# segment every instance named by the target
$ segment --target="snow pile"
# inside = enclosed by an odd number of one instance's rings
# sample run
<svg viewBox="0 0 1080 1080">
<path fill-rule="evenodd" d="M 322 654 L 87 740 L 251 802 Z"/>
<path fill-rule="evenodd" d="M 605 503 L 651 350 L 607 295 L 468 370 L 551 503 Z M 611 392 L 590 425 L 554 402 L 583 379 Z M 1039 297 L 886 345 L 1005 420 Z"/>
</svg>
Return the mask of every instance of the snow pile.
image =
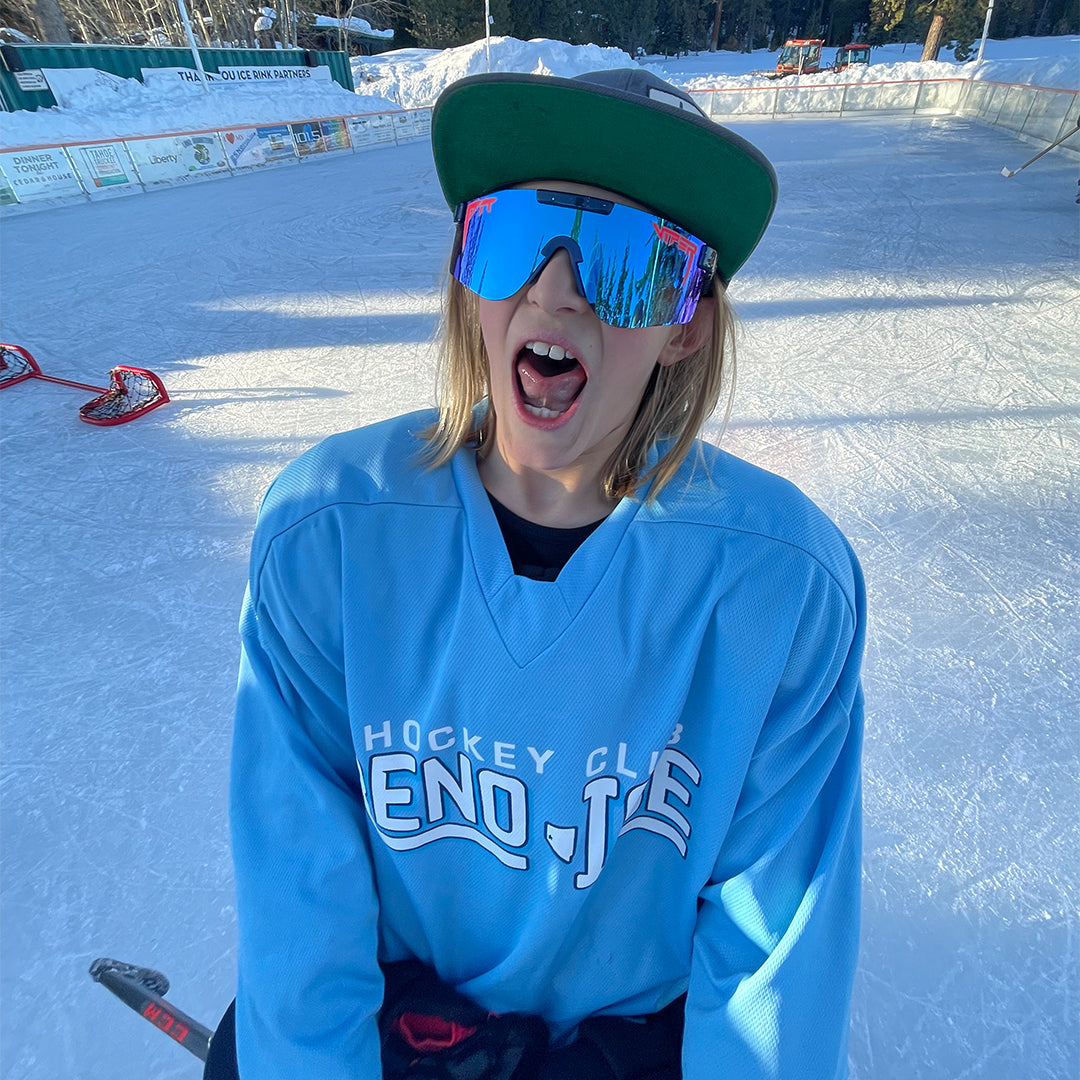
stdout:
<svg viewBox="0 0 1080 1080">
<path fill-rule="evenodd" d="M 982 80 L 1065 89 L 1080 90 L 1080 39 L 1074 39 L 1078 47 L 1072 57 L 1062 57 L 1051 60 L 1043 59 L 1033 59 L 990 61 L 985 60 L 981 63 L 973 66 L 972 78 Z"/>
<path fill-rule="evenodd" d="M 484 40 L 449 50 L 399 50 L 352 60 L 356 95 L 329 81 L 308 80 L 283 83 L 213 85 L 208 94 L 198 85 L 162 74 L 147 84 L 100 73 L 80 85 L 71 71 L 52 77 L 71 80 L 61 107 L 5 115 L 0 130 L 0 147 L 9 148 L 221 128 L 430 106 L 449 82 L 489 69 Z M 982 63 L 918 62 L 922 45 L 892 45 L 873 48 L 870 66 L 857 65 L 837 75 L 829 73 L 786 78 L 780 82 L 767 79 L 764 73 L 775 70 L 776 51 L 694 53 L 680 58 L 644 57 L 644 67 L 686 89 L 739 88 L 922 79 L 971 78 L 1080 90 L 1080 37 L 1061 36 L 988 41 Z M 633 66 L 636 62 L 622 50 L 543 39 L 524 41 L 508 37 L 491 38 L 490 69 L 572 77 L 589 71 Z M 836 50 L 825 49 L 821 59 L 830 64 Z"/>
<path fill-rule="evenodd" d="M 336 19 L 329 16 L 315 15 L 314 20 L 314 26 L 320 28 L 344 28 L 352 32 L 358 33 L 371 38 L 392 39 L 394 35 L 393 29 L 381 30 L 375 30 L 367 20 L 354 16 L 347 19 Z"/>
<path fill-rule="evenodd" d="M 138 80 L 112 77 L 94 81 L 64 96 L 65 106 L 5 114 L 0 132 L 0 145 L 4 148 L 121 138 L 149 134 L 162 134 L 393 110 L 398 106 L 370 93 L 354 94 L 332 81 L 308 80 L 283 83 L 211 84 L 208 92 L 200 84 L 162 76 L 144 84 Z"/>
<path fill-rule="evenodd" d="M 856 65 L 835 76 L 831 73 L 786 77 L 780 83 L 765 76 L 775 70 L 777 50 L 757 50 L 751 53 L 701 52 L 678 58 L 648 56 L 643 61 L 650 70 L 687 89 L 750 88 L 766 85 L 816 85 L 842 82 L 891 81 L 967 78 L 1080 90 L 1080 37 L 1065 35 L 1054 37 L 987 40 L 982 63 L 954 61 L 944 48 L 938 62 L 920 62 L 922 44 L 914 43 L 877 46 L 872 49 L 870 66 Z M 835 56 L 835 47 L 822 49 L 822 62 L 830 66 Z"/>
<path fill-rule="evenodd" d="M 443 51 L 414 49 L 393 51 L 353 61 L 354 83 L 399 103 L 403 109 L 430 106 L 447 85 L 461 78 L 489 70 L 485 40 Z M 571 77 L 591 71 L 636 66 L 635 61 L 622 50 L 594 45 L 572 45 L 556 40 L 540 38 L 524 41 L 510 37 L 492 37 L 490 45 L 490 71 L 517 72 Z"/>
<path fill-rule="evenodd" d="M 859 82 L 881 82 L 967 78 L 967 71 L 955 63 L 939 62 L 922 62 L 872 63 L 868 65 L 853 65 L 838 73 L 828 71 L 798 76 L 788 76 L 780 80 L 769 78 L 766 72 L 775 68 L 760 70 L 742 75 L 728 76 L 718 82 L 716 76 L 703 75 L 682 80 L 678 84 L 689 90 L 713 89 L 718 87 L 731 88 L 785 87 L 848 84 Z M 663 77 L 662 69 L 652 69 Z M 829 62 L 823 52 L 823 61 Z"/>
</svg>

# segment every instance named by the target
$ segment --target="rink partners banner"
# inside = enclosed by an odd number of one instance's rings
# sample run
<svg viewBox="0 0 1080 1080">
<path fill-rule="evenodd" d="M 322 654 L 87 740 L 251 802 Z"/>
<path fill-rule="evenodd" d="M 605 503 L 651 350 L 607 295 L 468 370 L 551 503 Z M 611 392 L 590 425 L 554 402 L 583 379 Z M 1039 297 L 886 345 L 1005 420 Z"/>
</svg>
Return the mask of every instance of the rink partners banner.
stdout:
<svg viewBox="0 0 1080 1080">
<path fill-rule="evenodd" d="M 22 152 L 18 151 L 0 154 L 0 166 L 19 202 L 76 196 L 82 196 L 84 192 L 77 173 L 63 148 L 55 147 Z"/>
<path fill-rule="evenodd" d="M 141 186 L 123 142 L 70 147 L 69 152 L 86 191 L 93 199 L 130 193 L 139 190 Z"/>
<path fill-rule="evenodd" d="M 294 141 L 287 125 L 223 130 L 218 132 L 228 163 L 234 169 L 260 166 L 287 160 L 295 161 L 297 157 Z"/>
<path fill-rule="evenodd" d="M 318 66 L 314 67 L 287 65 L 263 66 L 254 67 L 246 66 L 218 67 L 214 81 L 222 84 L 249 85 L 260 83 L 303 82 L 328 82 L 333 80 L 329 66 Z"/>
<path fill-rule="evenodd" d="M 146 185 L 177 183 L 207 175 L 229 171 L 229 166 L 216 132 L 206 134 L 168 137 L 142 140 L 133 140 L 126 143 L 141 182 Z"/>
</svg>

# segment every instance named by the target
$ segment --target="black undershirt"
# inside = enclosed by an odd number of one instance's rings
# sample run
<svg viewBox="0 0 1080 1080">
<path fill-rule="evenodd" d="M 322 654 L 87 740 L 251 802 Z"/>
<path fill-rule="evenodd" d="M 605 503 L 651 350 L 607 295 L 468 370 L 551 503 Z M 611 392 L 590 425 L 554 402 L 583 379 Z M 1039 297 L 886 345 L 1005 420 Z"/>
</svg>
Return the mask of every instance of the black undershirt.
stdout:
<svg viewBox="0 0 1080 1080">
<path fill-rule="evenodd" d="M 571 528 L 557 528 L 539 525 L 514 514 L 488 493 L 488 497 L 499 525 L 516 575 L 543 581 L 555 581 L 558 574 L 585 539 L 603 522 L 604 518 L 583 526 Z"/>
</svg>

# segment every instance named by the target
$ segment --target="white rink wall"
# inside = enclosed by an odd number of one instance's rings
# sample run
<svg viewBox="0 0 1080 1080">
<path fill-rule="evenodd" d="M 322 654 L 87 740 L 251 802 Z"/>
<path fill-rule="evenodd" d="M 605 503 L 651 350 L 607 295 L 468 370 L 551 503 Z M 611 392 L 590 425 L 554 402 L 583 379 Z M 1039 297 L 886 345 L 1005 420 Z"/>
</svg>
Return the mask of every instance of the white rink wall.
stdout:
<svg viewBox="0 0 1080 1080">
<path fill-rule="evenodd" d="M 865 79 L 849 83 L 837 81 L 797 84 L 786 80 L 762 86 L 691 90 L 691 94 L 708 116 L 721 123 L 737 119 L 864 116 L 873 114 L 956 115 L 973 118 L 1008 130 L 1030 142 L 1051 142 L 1076 129 L 1080 111 L 1080 91 L 1022 84 L 1010 84 L 962 78 L 936 80 L 894 80 L 878 82 Z M 1080 155 L 1080 136 L 1061 145 L 1065 152 Z"/>
</svg>

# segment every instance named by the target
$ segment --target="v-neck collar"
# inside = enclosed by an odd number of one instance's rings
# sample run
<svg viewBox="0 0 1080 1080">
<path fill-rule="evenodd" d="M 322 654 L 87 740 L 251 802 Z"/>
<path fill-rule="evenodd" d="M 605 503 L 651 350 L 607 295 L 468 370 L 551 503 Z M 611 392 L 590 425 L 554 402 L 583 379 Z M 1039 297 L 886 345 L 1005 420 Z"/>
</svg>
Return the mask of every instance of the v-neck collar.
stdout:
<svg viewBox="0 0 1080 1080">
<path fill-rule="evenodd" d="M 510 655 L 523 668 L 542 653 L 569 628 L 610 568 L 625 532 L 640 508 L 640 501 L 623 497 L 608 516 L 578 548 L 552 583 L 515 575 L 502 534 L 477 469 L 475 451 L 463 448 L 452 459 L 453 477 L 464 509 L 468 544 L 476 577 L 493 621 Z"/>
</svg>

